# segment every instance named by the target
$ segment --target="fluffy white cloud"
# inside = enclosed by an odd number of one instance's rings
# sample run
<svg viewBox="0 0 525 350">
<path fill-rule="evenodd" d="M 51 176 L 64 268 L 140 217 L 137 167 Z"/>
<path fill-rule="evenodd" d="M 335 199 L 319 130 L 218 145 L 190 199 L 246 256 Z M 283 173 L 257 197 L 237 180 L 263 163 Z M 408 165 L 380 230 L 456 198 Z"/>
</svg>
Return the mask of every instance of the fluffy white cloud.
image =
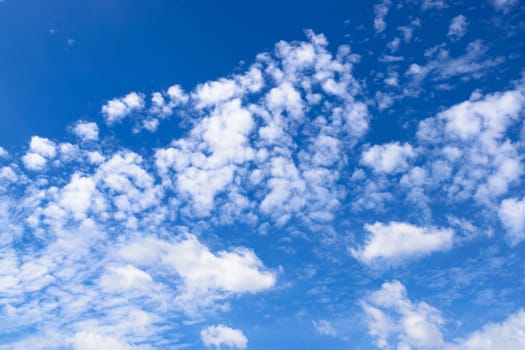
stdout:
<svg viewBox="0 0 525 350">
<path fill-rule="evenodd" d="M 56 144 L 52 141 L 48 139 L 37 136 L 32 136 L 30 143 L 30 151 L 38 154 L 44 157 L 49 158 L 54 158 L 56 155 Z"/>
<path fill-rule="evenodd" d="M 30 152 L 25 155 L 24 155 L 22 159 L 25 167 L 30 170 L 41 170 L 45 168 L 47 164 L 47 159 L 40 155 L 40 154 Z"/>
<path fill-rule="evenodd" d="M 248 143 L 248 136 L 254 126 L 252 114 L 246 109 L 241 106 L 240 100 L 235 100 L 222 104 L 215 109 L 209 117 L 203 119 L 193 130 L 190 138 L 179 140 L 170 147 L 156 151 L 156 163 L 160 172 L 165 178 L 166 182 L 171 182 L 170 176 L 170 170 L 175 170 L 175 184 L 181 193 L 193 199 L 193 207 L 198 214 L 205 215 L 213 208 L 215 196 L 232 182 L 238 164 L 242 164 L 254 157 L 254 152 Z"/>
<path fill-rule="evenodd" d="M 415 201 L 440 191 L 435 200 L 460 201 L 467 198 L 488 199 L 498 202 L 524 172 L 518 146 L 504 136 L 521 120 L 523 93 L 519 90 L 483 96 L 479 92 L 464 104 L 457 105 L 419 124 L 418 144 L 394 142 L 353 151 L 368 129 L 369 117 L 366 104 L 358 100 L 363 91 L 351 72 L 358 57 L 344 44 L 331 54 L 325 37 L 308 32 L 307 42 L 280 42 L 273 53 L 261 53 L 245 72 L 202 84 L 187 94 L 177 85 L 151 95 L 150 100 L 135 92 L 107 103 L 102 112 L 110 124 L 141 110 L 137 130 L 155 130 L 176 111 L 182 126 L 190 128 L 171 143 L 155 150 L 155 159 L 147 149 L 143 157 L 118 146 L 79 141 L 76 145 L 35 137 L 23 161 L 28 169 L 44 170 L 49 162 L 54 170 L 38 176 L 25 173 L 18 160 L 0 168 L 0 301 L 2 314 L 12 329 L 37 329 L 39 342 L 49 334 L 44 327 L 58 329 L 54 347 L 73 345 L 78 348 L 129 348 L 131 343 L 154 347 L 171 347 L 160 337 L 179 327 L 185 316 L 229 309 L 230 300 L 271 289 L 276 286 L 277 273 L 266 267 L 255 252 L 246 248 L 213 249 L 202 243 L 210 239 L 220 247 L 230 235 L 212 236 L 232 223 L 247 222 L 253 231 L 268 232 L 277 225 L 282 233 L 270 249 L 301 250 L 294 239 L 337 241 L 340 237 L 329 222 L 346 225 L 338 211 L 356 203 L 354 190 L 360 186 L 370 196 L 362 208 L 377 209 L 403 191 Z M 425 304 L 410 302 L 403 287 L 392 283 L 362 303 L 379 344 L 398 343 L 399 347 L 441 347 L 439 312 Z M 448 229 L 393 222 L 365 225 L 366 236 L 362 245 L 352 250 L 353 256 L 365 263 L 396 261 L 451 248 L 455 233 Z M 500 217 L 507 229 L 522 239 L 521 205 L 525 200 L 511 198 L 500 203 Z M 212 346 L 243 346 L 239 340 L 224 341 L 229 338 L 243 339 L 215 326 L 204 330 Z M 97 140 L 99 127 L 94 123 L 79 122 L 72 131 L 82 140 Z M 337 336 L 332 323 L 320 319 L 312 324 L 321 335 Z M 445 67 L 414 66 L 414 74 L 445 74 Z M 393 70 L 386 79 L 392 88 L 404 83 Z M 381 176 L 367 177 L 365 169 L 354 170 L 359 162 Z M 345 179 L 354 169 L 350 187 Z M 197 232 L 199 236 L 179 234 L 186 231 Z M 22 244 L 29 250 L 15 251 Z M 307 237 L 312 230 L 321 235 Z M 18 348 L 9 344 L 2 348 Z"/>
<path fill-rule="evenodd" d="M 71 212 L 74 218 L 78 220 L 85 218 L 87 211 L 91 205 L 96 185 L 94 179 L 90 177 L 84 177 L 77 173 L 75 173 L 68 184 L 63 189 L 60 198 L 58 202 L 62 208 Z"/>
<path fill-rule="evenodd" d="M 131 214 L 138 213 L 143 211 L 159 203 L 162 193 L 160 187 L 155 184 L 153 175 L 148 172 L 143 166 L 144 161 L 138 154 L 128 151 L 114 154 L 111 158 L 99 166 L 94 176 L 95 181 L 101 190 L 108 191 L 110 195 L 106 200 L 113 204 L 117 210 L 113 213 L 115 218 L 122 220 L 132 218 Z"/>
<path fill-rule="evenodd" d="M 248 341 L 246 337 L 241 330 L 235 329 L 222 325 L 216 325 L 214 326 L 210 326 L 206 328 L 201 331 L 201 338 L 204 344 L 208 347 L 213 346 L 219 348 L 222 346 L 226 346 L 232 348 L 243 349 L 247 348 Z"/>
<path fill-rule="evenodd" d="M 352 254 L 358 259 L 365 263 L 372 263 L 377 260 L 396 262 L 404 258 L 416 257 L 438 251 L 449 249 L 452 245 L 454 235 L 454 231 L 450 229 L 443 229 L 432 227 L 422 227 L 400 222 L 390 222 L 387 224 L 377 222 L 373 224 L 366 224 L 364 228 L 370 233 L 366 238 L 363 246 L 356 249 L 351 249 Z"/>
<path fill-rule="evenodd" d="M 383 32 L 386 28 L 386 23 L 384 19 L 388 13 L 391 4 L 390 0 L 384 0 L 380 3 L 375 5 L 374 8 L 374 12 L 375 16 L 374 21 L 374 27 L 378 33 Z"/>
<path fill-rule="evenodd" d="M 4 148 L 0 146 L 0 158 L 4 158 L 8 156 L 8 153 Z"/>
<path fill-rule="evenodd" d="M 110 336 L 102 335 L 96 333 L 86 332 L 80 332 L 75 334 L 71 341 L 72 344 L 75 350 L 98 350 L 102 349 L 123 350 L 131 350 L 132 348 L 130 345 L 120 340 Z"/>
<path fill-rule="evenodd" d="M 489 350 L 512 349 L 525 349 L 525 312 L 521 310 L 511 315 L 505 320 L 500 323 L 490 323 L 486 325 L 480 330 L 476 331 L 467 337 L 455 341 L 443 348 L 447 350 Z"/>
<path fill-rule="evenodd" d="M 108 266 L 106 272 L 103 276 L 100 283 L 105 290 L 116 291 L 130 289 L 147 289 L 152 286 L 153 280 L 149 274 L 137 268 L 130 264 L 123 266 Z"/>
<path fill-rule="evenodd" d="M 199 307 L 199 303 L 204 303 L 212 301 L 223 293 L 253 293 L 262 291 L 273 287 L 277 281 L 275 273 L 267 269 L 259 259 L 252 251 L 245 248 L 236 248 L 231 251 L 220 251 L 214 254 L 194 236 L 187 234 L 173 242 L 162 241 L 157 239 L 146 239 L 132 243 L 121 249 L 120 254 L 123 258 L 141 266 L 156 266 L 160 264 L 172 269 L 183 281 L 183 293 L 179 296 L 179 300 L 184 303 L 183 307 L 190 309 Z"/>
<path fill-rule="evenodd" d="M 241 89 L 234 80 L 226 79 L 221 79 L 217 81 L 208 82 L 201 85 L 197 86 L 194 97 L 197 101 L 197 106 L 201 108 L 209 106 L 225 101 L 229 100 L 240 93 Z"/>
<path fill-rule="evenodd" d="M 389 174 L 404 171 L 408 166 L 408 161 L 416 156 L 416 152 L 411 145 L 407 143 L 401 144 L 397 142 L 394 142 L 382 145 L 375 145 L 363 153 L 360 161 L 365 165 L 372 168 L 376 173 L 385 173 Z"/>
<path fill-rule="evenodd" d="M 145 104 L 143 95 L 136 92 L 132 92 L 121 98 L 115 98 L 109 101 L 103 106 L 101 110 L 107 124 L 110 125 L 120 121 L 132 113 L 139 111 L 143 109 Z"/>
<path fill-rule="evenodd" d="M 434 149 L 426 154 L 432 159 L 426 165 L 427 173 L 431 174 L 429 183 L 432 187 L 440 184 L 442 189 L 448 193 L 449 197 L 459 201 L 471 198 L 488 205 L 500 196 L 506 194 L 510 186 L 518 182 L 524 168 L 517 145 L 507 138 L 506 134 L 519 119 L 525 105 L 525 96 L 521 90 L 517 89 L 483 96 L 474 94 L 471 99 L 451 107 L 440 113 L 436 117 L 423 120 L 419 126 L 417 135 L 422 144 L 427 144 Z"/>
<path fill-rule="evenodd" d="M 453 39 L 455 40 L 459 39 L 465 35 L 467 30 L 467 21 L 466 17 L 462 15 L 458 15 L 452 19 L 450 25 L 449 24 L 448 36 Z"/>
<path fill-rule="evenodd" d="M 444 321 L 439 310 L 423 302 L 413 303 L 408 297 L 405 287 L 399 281 L 385 282 L 380 289 L 369 294 L 365 299 L 360 302 L 366 316 L 370 335 L 375 338 L 377 347 L 383 349 L 439 349 L 443 347 L 444 342 L 441 330 Z"/>
<path fill-rule="evenodd" d="M 168 90 L 164 92 L 154 92 L 151 96 L 151 106 L 149 109 L 148 113 L 151 117 L 145 123 L 144 127 L 151 132 L 155 131 L 159 122 L 157 118 L 163 119 L 172 115 L 174 108 L 183 106 L 189 101 L 189 97 L 179 85 L 175 84 L 168 88 Z"/>
<path fill-rule="evenodd" d="M 409 299 L 405 287 L 399 281 L 385 282 L 380 289 L 369 294 L 360 302 L 365 314 L 370 336 L 375 338 L 377 347 L 381 349 L 433 349 L 456 350 L 464 349 L 475 350 L 522 349 L 525 345 L 525 339 L 523 335 L 525 331 L 525 312 L 521 310 L 511 315 L 505 320 L 500 323 L 489 323 L 471 334 L 453 341 L 446 341 L 442 333 L 442 328 L 444 321 L 440 311 L 424 302 L 414 302 Z"/>
<path fill-rule="evenodd" d="M 73 129 L 73 133 L 77 136 L 83 140 L 88 141 L 93 141 L 98 139 L 99 134 L 99 130 L 98 125 L 94 122 L 79 121 L 74 125 Z"/>
<path fill-rule="evenodd" d="M 498 210 L 499 217 L 503 225 L 507 230 L 508 241 L 513 245 L 516 245 L 525 239 L 525 197 L 521 200 L 514 198 L 510 198 L 502 201 Z"/>
<path fill-rule="evenodd" d="M 37 136 L 33 136 L 30 142 L 30 146 L 29 150 L 22 158 L 24 165 L 27 169 L 34 170 L 41 170 L 45 168 L 47 164 L 48 160 L 54 158 L 56 155 L 56 144 L 52 141 L 48 139 Z"/>
<path fill-rule="evenodd" d="M 18 177 L 15 171 L 9 166 L 5 166 L 1 168 L 0 169 L 0 179 L 5 179 L 11 182 L 16 182 L 18 179 Z"/>
<path fill-rule="evenodd" d="M 352 147 L 368 128 L 368 112 L 365 104 L 354 99 L 360 88 L 351 72 L 354 57 L 347 46 L 340 47 L 335 58 L 326 49 L 327 39 L 308 30 L 309 41 L 305 42 L 278 42 L 273 56 L 269 54 L 258 55 L 256 62 L 245 73 L 199 85 L 191 95 L 192 106 L 201 117 L 187 135 L 156 151 L 156 165 L 166 190 L 176 192 L 183 200 L 182 215 L 202 217 L 210 216 L 216 210 L 228 214 L 223 216 L 227 222 L 236 217 L 253 217 L 256 212 L 271 216 L 277 224 L 282 225 L 295 216 L 307 221 L 329 222 L 342 194 L 335 186 L 346 158 L 343 147 Z M 312 121 L 308 119 L 308 112 L 316 109 L 323 110 L 325 114 Z M 256 189 L 256 198 L 249 200 L 245 193 Z"/>
</svg>

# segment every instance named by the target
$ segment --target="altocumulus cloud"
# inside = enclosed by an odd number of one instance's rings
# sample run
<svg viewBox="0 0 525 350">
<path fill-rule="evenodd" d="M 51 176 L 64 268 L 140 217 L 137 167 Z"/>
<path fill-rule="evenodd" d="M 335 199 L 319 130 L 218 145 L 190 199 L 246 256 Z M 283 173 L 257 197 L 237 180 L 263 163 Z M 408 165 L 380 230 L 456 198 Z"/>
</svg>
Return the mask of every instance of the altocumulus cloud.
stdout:
<svg viewBox="0 0 525 350">
<path fill-rule="evenodd" d="M 66 127 L 72 136 L 63 140 L 34 135 L 22 152 L 0 149 L 0 292 L 2 349 L 131 349 L 180 348 L 187 346 L 246 349 L 258 341 L 263 328 L 240 325 L 237 306 L 250 302 L 250 316 L 277 320 L 279 310 L 310 319 L 302 325 L 329 341 L 346 341 L 345 319 L 330 319 L 347 301 L 368 330 L 369 342 L 382 349 L 523 349 L 524 314 L 515 303 L 504 310 L 506 314 L 454 339 L 447 339 L 450 309 L 435 306 L 434 300 L 454 301 L 457 296 L 443 293 L 426 301 L 410 289 L 408 265 L 434 254 L 439 258 L 475 240 L 504 237 L 501 245 L 481 253 L 494 271 L 508 272 L 507 260 L 493 252 L 519 250 L 525 237 L 525 199 L 518 192 L 525 169 L 523 164 L 525 84 L 519 79 L 498 91 L 470 91 L 463 97 L 403 125 L 404 134 L 387 138 L 366 136 L 375 131 L 376 113 L 387 113 L 402 100 L 423 96 L 427 89 L 449 89 L 456 81 L 475 82 L 500 66 L 506 58 L 491 55 L 491 46 L 479 39 L 460 44 L 474 25 L 474 16 L 448 18 L 442 35 L 452 39 L 427 49 L 419 60 L 399 52 L 414 41 L 424 22 L 417 17 L 396 27 L 389 16 L 402 7 L 385 0 L 373 6 L 374 19 L 369 24 L 379 37 L 386 37 L 390 56 L 380 52 L 378 61 L 387 68 L 370 78 L 355 77 L 355 67 L 364 59 L 347 45 L 331 48 L 326 37 L 307 29 L 305 41 L 279 41 L 271 52 L 258 53 L 253 62 L 227 76 L 200 83 L 187 91 L 177 84 L 149 93 L 135 90 L 110 99 L 100 107 L 101 123 L 81 119 Z M 153 133 L 166 127 L 176 122 L 181 132 L 176 138 L 141 150 L 124 146 L 107 134 L 128 126 L 134 135 Z M 351 292 L 335 283 L 349 260 L 354 284 L 374 290 Z M 462 266 L 433 273 L 428 289 L 438 289 L 466 267 Z M 272 299 L 295 291 L 306 280 L 314 286 L 284 306 Z M 425 11 L 439 11 L 450 5 L 442 1 L 425 1 L 417 6 Z M 514 9 L 516 1 L 492 1 L 500 16 Z M 474 275 L 456 279 L 461 287 L 482 284 L 485 278 Z M 303 267 L 302 242 L 307 242 L 316 260 Z M 311 315 L 304 304 L 327 309 L 327 315 Z M 385 278 L 384 266 L 401 271 L 395 278 Z M 333 246 L 350 246 L 341 260 Z M 284 266 L 295 258 L 301 261 L 295 272 Z M 363 274 L 371 267 L 378 267 L 371 276 Z M 377 83 L 383 88 L 369 95 Z M 478 235 L 482 229 L 492 234 Z"/>
</svg>

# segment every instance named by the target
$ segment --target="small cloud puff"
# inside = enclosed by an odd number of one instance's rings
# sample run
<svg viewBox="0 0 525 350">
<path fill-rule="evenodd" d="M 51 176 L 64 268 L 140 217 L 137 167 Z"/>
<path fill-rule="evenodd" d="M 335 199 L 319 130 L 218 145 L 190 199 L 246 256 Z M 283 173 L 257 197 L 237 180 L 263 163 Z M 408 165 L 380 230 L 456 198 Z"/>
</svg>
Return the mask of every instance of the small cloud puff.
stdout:
<svg viewBox="0 0 525 350">
<path fill-rule="evenodd" d="M 213 346 L 218 348 L 224 345 L 233 348 L 242 349 L 246 349 L 248 341 L 246 337 L 241 330 L 235 329 L 222 325 L 218 325 L 214 326 L 210 326 L 206 328 L 201 331 L 201 338 L 204 344 L 208 347 Z"/>
<path fill-rule="evenodd" d="M 56 155 L 56 144 L 52 141 L 48 139 L 37 136 L 32 136 L 30 143 L 30 148 L 28 152 L 23 156 L 22 160 L 26 168 L 30 170 L 41 170 L 45 168 L 48 160 L 54 158 Z"/>
<path fill-rule="evenodd" d="M 98 139 L 99 135 L 99 130 L 98 125 L 94 122 L 88 122 L 80 120 L 74 126 L 72 130 L 75 135 L 84 141 L 94 141 Z"/>
<path fill-rule="evenodd" d="M 464 36 L 466 33 L 467 29 L 467 25 L 468 25 L 466 17 L 462 15 L 457 15 L 459 16 L 454 17 L 451 21 L 448 32 L 448 36 L 453 40 L 457 40 Z"/>
<path fill-rule="evenodd" d="M 132 113 L 139 111 L 144 108 L 145 103 L 144 100 L 144 95 L 136 92 L 130 92 L 125 97 L 115 98 L 107 102 L 102 108 L 102 113 L 104 117 L 107 124 L 110 125 L 120 121 Z"/>
<path fill-rule="evenodd" d="M 351 253 L 358 259 L 367 264 L 380 260 L 395 262 L 405 258 L 415 257 L 450 248 L 454 237 L 454 231 L 450 229 L 443 229 L 432 227 L 421 227 L 406 223 L 393 221 L 386 224 L 378 222 L 371 224 L 366 224 L 364 228 L 369 234 L 364 245 L 357 249 L 351 249 Z"/>
</svg>

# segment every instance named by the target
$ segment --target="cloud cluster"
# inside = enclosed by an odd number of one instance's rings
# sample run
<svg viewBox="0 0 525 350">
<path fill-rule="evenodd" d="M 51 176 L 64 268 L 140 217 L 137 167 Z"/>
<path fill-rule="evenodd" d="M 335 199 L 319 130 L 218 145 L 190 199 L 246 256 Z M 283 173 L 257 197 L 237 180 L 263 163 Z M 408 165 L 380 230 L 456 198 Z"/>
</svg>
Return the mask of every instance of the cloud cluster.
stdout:
<svg viewBox="0 0 525 350">
<path fill-rule="evenodd" d="M 480 329 L 465 337 L 451 341 L 445 341 L 443 334 L 443 327 L 446 322 L 440 311 L 424 302 L 414 302 L 409 299 L 405 286 L 398 281 L 384 282 L 380 289 L 369 294 L 360 302 L 367 319 L 369 334 L 376 340 L 376 346 L 381 349 L 443 349 L 447 350 L 462 349 L 480 349 L 485 350 L 508 349 L 520 349 L 525 345 L 523 335 L 525 328 L 525 313 L 521 310 L 516 312 L 500 323 L 488 323 Z"/>
<path fill-rule="evenodd" d="M 466 34 L 467 29 L 467 25 L 468 25 L 466 17 L 462 15 L 458 15 L 451 20 L 450 25 L 448 31 L 448 35 L 451 39 L 456 40 L 460 39 L 462 37 Z"/>
<path fill-rule="evenodd" d="M 191 95 L 189 103 L 201 118 L 184 138 L 173 141 L 169 147 L 159 148 L 156 152 L 156 165 L 166 190 L 173 191 L 190 203 L 182 209 L 185 213 L 199 217 L 208 216 L 215 210 L 226 211 L 228 217 L 240 215 L 251 218 L 268 215 L 281 225 L 295 217 L 308 221 L 330 221 L 342 195 L 337 188 L 340 178 L 340 171 L 346 162 L 344 148 L 352 147 L 367 131 L 369 118 L 366 105 L 355 98 L 361 88 L 352 75 L 353 62 L 356 58 L 345 45 L 340 47 L 335 58 L 326 50 L 327 42 L 324 36 L 308 32 L 309 42 L 277 43 L 274 55 L 260 54 L 255 63 L 242 74 L 199 85 Z M 254 194 L 254 201 L 248 198 L 248 193 Z"/>
<path fill-rule="evenodd" d="M 1 335 L 32 334 L 3 345 L 0 349 L 53 348 L 100 349 L 176 348 L 179 338 L 163 339 L 165 332 L 176 334 L 178 326 L 189 319 L 202 329 L 202 315 L 228 311 L 230 301 L 275 289 L 278 285 L 277 265 L 245 243 L 243 232 L 232 242 L 216 238 L 215 227 L 225 231 L 241 228 L 265 234 L 274 229 L 283 241 L 298 236 L 317 243 L 318 238 L 348 239 L 335 227 L 363 227 L 364 237 L 358 245 L 353 235 L 349 259 L 360 266 L 388 266 L 451 249 L 478 227 L 452 212 L 459 206 L 466 212 L 483 210 L 487 219 L 477 223 L 503 228 L 511 248 L 525 240 L 525 199 L 514 192 L 524 174 L 522 129 L 525 98 L 523 83 L 493 94 L 474 91 L 471 97 L 418 120 L 413 136 L 387 142 L 364 140 L 372 117 L 368 106 L 376 103 L 380 112 L 389 108 L 396 99 L 418 94 L 426 82 L 439 83 L 454 78 L 475 79 L 503 60 L 487 56 L 488 48 L 480 39 L 470 42 L 464 55 L 452 56 L 444 43 L 426 51 L 426 64 L 410 63 L 405 74 L 389 68 L 380 80 L 390 88 L 404 91 L 398 96 L 378 91 L 371 100 L 365 97 L 367 80 L 354 77 L 354 65 L 361 59 L 344 44 L 331 53 L 325 36 L 308 31 L 306 41 L 278 42 L 273 51 L 258 54 L 253 64 L 229 76 L 201 83 L 187 92 L 176 84 L 161 92 L 131 92 L 103 104 L 100 112 L 108 128 L 120 123 L 132 125 L 133 132 L 155 132 L 175 114 L 182 131 L 177 138 L 142 152 L 106 142 L 98 123 L 81 120 L 68 127 L 73 143 L 34 136 L 23 155 L 0 148 L 0 301 Z M 445 320 L 439 310 L 423 302 L 412 302 L 401 282 L 393 280 L 361 300 L 370 334 L 379 348 L 422 349 L 522 347 L 523 312 L 516 313 L 503 322 L 491 324 L 465 338 L 446 343 L 442 330 Z M 242 331 L 219 324 L 200 330 L 204 346 L 246 349 L 248 341 Z M 396 37 L 386 45 L 392 55 L 404 43 L 409 44 L 420 21 L 413 18 L 406 26 L 396 27 Z M 391 2 L 386 0 L 374 6 L 376 33 L 384 33 Z M 468 30 L 466 16 L 453 17 L 447 35 L 458 41 Z M 318 334 L 334 337 L 340 335 L 329 320 L 320 319 L 311 323 Z M 425 10 L 445 8 L 444 1 L 423 1 Z M 382 55 L 382 63 L 399 64 L 405 57 Z M 410 215 L 396 209 L 410 205 Z M 379 220 L 370 218 L 369 213 L 385 216 Z M 445 218 L 454 229 L 443 225 Z"/>
<path fill-rule="evenodd" d="M 370 294 L 361 304 L 366 315 L 370 335 L 375 338 L 377 347 L 381 349 L 389 349 L 394 347 L 398 349 L 438 349 L 443 347 L 444 343 L 441 327 L 444 321 L 439 310 L 423 302 L 413 303 L 408 297 L 405 287 L 398 281 L 384 283 L 380 289 Z"/>
<path fill-rule="evenodd" d="M 224 345 L 230 348 L 245 349 L 247 348 L 248 341 L 245 335 L 239 330 L 235 329 L 222 325 L 218 325 L 214 326 L 210 326 L 206 328 L 201 331 L 201 337 L 204 344 L 208 347 L 213 346 L 219 348 Z"/>
<path fill-rule="evenodd" d="M 365 229 L 369 234 L 363 246 L 359 248 L 352 248 L 351 251 L 354 256 L 365 263 L 369 264 L 379 260 L 383 262 L 398 262 L 404 259 L 429 254 L 436 251 L 449 249 L 452 245 L 454 235 L 454 231 L 450 229 L 441 229 L 433 227 L 420 227 L 405 223 L 399 222 L 390 222 L 386 224 L 377 222 L 371 225 L 365 225 Z"/>
</svg>

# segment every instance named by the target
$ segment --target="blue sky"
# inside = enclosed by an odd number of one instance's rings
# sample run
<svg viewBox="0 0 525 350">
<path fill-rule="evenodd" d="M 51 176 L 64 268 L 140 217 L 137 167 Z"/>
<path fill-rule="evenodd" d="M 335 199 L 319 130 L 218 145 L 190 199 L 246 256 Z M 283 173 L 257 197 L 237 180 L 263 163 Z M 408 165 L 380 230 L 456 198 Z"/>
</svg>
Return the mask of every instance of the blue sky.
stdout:
<svg viewBox="0 0 525 350">
<path fill-rule="evenodd" d="M 444 0 L 355 2 L 335 1 L 267 1 L 257 4 L 235 1 L 50 1 L 0 0 L 0 349 L 525 349 L 525 241 L 525 88 L 524 59 L 525 7 L 519 0 L 450 1 Z"/>
</svg>

